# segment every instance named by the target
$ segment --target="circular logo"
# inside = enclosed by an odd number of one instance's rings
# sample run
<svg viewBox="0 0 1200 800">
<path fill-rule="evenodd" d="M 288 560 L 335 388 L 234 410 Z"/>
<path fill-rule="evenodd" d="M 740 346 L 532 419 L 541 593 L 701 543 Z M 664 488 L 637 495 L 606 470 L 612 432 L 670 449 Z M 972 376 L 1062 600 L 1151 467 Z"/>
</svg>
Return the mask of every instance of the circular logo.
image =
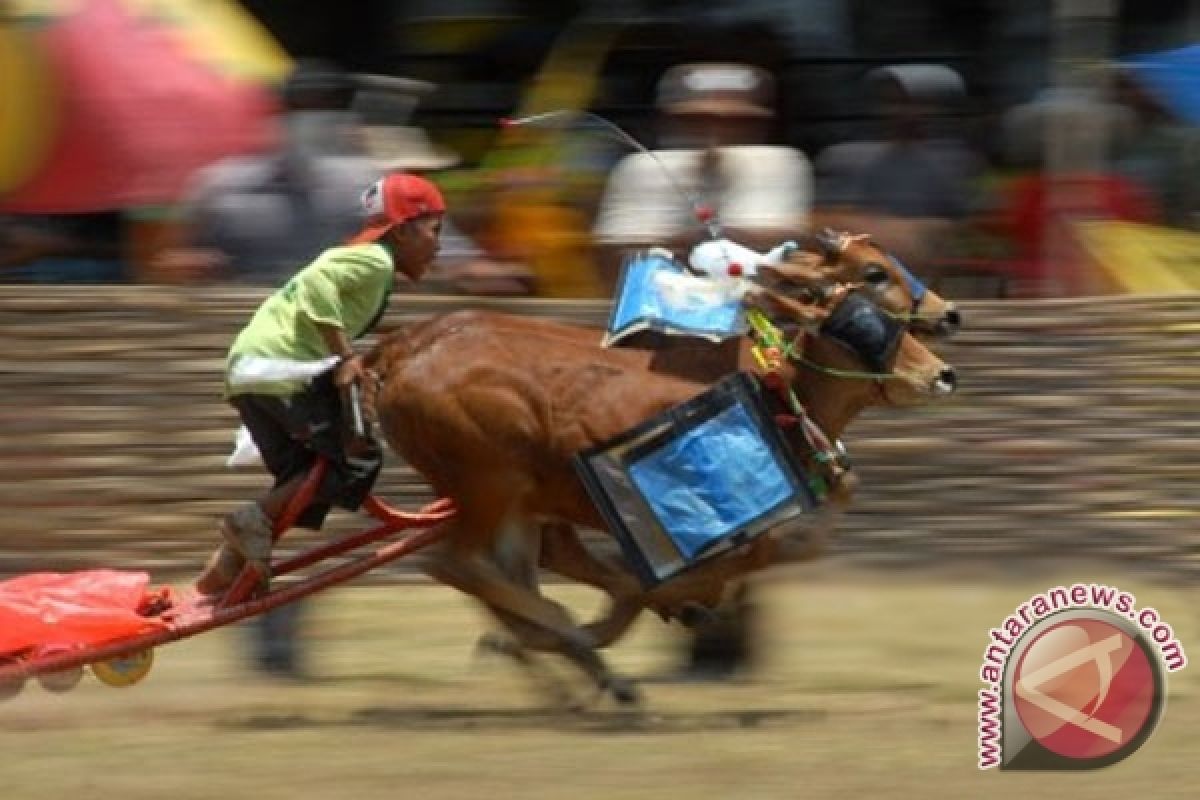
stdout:
<svg viewBox="0 0 1200 800">
<path fill-rule="evenodd" d="M 1162 709 L 1161 680 L 1154 654 L 1142 638 L 1126 630 L 1125 626 L 1093 617 L 1072 616 L 1042 628 L 1024 650 L 1012 674 L 1012 702 L 1028 735 L 1045 749 L 1068 759 L 1116 761 L 1137 749 L 1152 731 Z"/>
</svg>

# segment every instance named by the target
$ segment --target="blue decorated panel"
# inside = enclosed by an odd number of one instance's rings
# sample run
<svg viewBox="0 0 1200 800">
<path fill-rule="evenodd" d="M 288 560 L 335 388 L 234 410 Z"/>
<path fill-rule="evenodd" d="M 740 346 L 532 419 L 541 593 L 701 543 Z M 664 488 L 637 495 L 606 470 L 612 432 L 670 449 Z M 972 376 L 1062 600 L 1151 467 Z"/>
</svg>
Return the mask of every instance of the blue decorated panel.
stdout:
<svg viewBox="0 0 1200 800">
<path fill-rule="evenodd" d="M 625 264 L 607 331 L 606 344 L 612 344 L 635 332 L 649 330 L 721 340 L 737 336 L 746 331 L 740 296 L 733 283 L 692 275 L 664 251 L 648 251 L 632 255 Z"/>
</svg>

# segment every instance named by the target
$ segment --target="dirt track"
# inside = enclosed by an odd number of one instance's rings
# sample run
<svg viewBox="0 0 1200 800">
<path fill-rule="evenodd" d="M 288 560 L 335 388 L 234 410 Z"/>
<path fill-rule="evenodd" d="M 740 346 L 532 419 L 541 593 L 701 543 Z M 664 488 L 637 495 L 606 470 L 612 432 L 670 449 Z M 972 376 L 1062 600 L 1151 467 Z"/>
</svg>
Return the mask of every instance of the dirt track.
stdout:
<svg viewBox="0 0 1200 800">
<path fill-rule="evenodd" d="M 314 681 L 303 685 L 276 685 L 248 675 L 240 668 L 241 631 L 223 631 L 163 648 L 148 680 L 129 690 L 108 689 L 89 677 L 73 693 L 55 697 L 34 686 L 0 708 L 0 762 L 6 798 L 47 800 L 85 796 L 184 800 L 306 798 L 597 798 L 987 798 L 991 797 L 1192 798 L 1200 775 L 1200 682 L 1194 665 L 1170 677 L 1167 713 L 1153 738 L 1127 761 L 1096 773 L 980 773 L 976 767 L 975 699 L 986 632 L 1032 594 L 1060 581 L 1103 580 L 1136 593 L 1140 604 L 1157 606 L 1185 645 L 1200 653 L 1199 595 L 1097 568 L 1005 581 L 988 574 L 896 577 L 814 567 L 764 593 L 769 620 L 768 657 L 754 682 L 683 684 L 662 680 L 675 653 L 669 630 L 650 620 L 611 656 L 615 665 L 644 679 L 647 707 L 637 714 L 602 706 L 582 715 L 549 712 L 524 676 L 505 661 L 472 661 L 472 642 L 483 626 L 475 610 L 444 589 L 425 586 L 343 589 L 314 604 Z M 558 595 L 585 610 L 595 597 L 561 589 Z"/>
</svg>

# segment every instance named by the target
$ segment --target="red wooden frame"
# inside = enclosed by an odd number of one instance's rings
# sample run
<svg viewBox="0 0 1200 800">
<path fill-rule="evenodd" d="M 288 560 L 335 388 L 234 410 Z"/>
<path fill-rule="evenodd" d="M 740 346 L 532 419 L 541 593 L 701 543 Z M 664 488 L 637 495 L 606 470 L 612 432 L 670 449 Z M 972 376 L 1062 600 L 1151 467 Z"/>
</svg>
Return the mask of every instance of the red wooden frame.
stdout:
<svg viewBox="0 0 1200 800">
<path fill-rule="evenodd" d="M 86 646 L 39 656 L 31 655 L 0 663 L 0 684 L 129 655 L 267 612 L 326 588 L 353 579 L 377 567 L 410 554 L 440 539 L 445 529 L 437 524 L 449 519 L 456 513 L 450 500 L 442 498 L 415 512 L 396 509 L 372 494 L 362 506 L 379 524 L 366 530 L 314 548 L 272 564 L 272 575 L 281 576 L 381 541 L 401 531 L 421 528 L 398 540 L 387 542 L 350 560 L 318 572 L 284 587 L 259 593 L 260 575 L 248 565 L 227 592 L 219 598 L 174 596 L 168 592 L 175 602 L 152 616 L 162 625 L 153 631 L 95 646 Z M 329 465 L 320 458 L 274 528 L 276 541 L 287 531 L 311 501 Z"/>
</svg>

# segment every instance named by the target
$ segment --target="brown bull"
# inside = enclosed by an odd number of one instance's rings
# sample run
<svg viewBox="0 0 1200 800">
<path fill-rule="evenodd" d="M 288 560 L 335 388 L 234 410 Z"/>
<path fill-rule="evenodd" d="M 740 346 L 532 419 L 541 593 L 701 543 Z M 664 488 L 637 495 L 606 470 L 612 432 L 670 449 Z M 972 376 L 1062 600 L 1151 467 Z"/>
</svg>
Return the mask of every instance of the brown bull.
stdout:
<svg viewBox="0 0 1200 800">
<path fill-rule="evenodd" d="M 571 326 L 484 312 L 459 312 L 431 319 L 388 338 L 368 358 L 382 380 L 375 407 L 383 432 L 393 448 L 426 477 L 437 493 L 453 499 L 459 512 L 427 567 L 433 576 L 482 600 L 527 646 L 563 653 L 621 701 L 634 700 L 633 686 L 612 674 L 594 648 L 594 637 L 577 626 L 565 610 L 498 566 L 491 556 L 504 522 L 516 519 L 520 529 L 536 531 L 546 519 L 603 530 L 604 524 L 572 467 L 573 456 L 695 395 L 708 384 L 650 370 L 648 351 L 601 348 L 595 341 L 583 342 Z M 794 386 L 809 414 L 833 438 L 863 409 L 872 405 L 922 403 L 953 389 L 953 371 L 907 333 L 899 339 L 887 380 L 864 380 L 827 372 L 864 369 L 858 357 L 825 335 L 806 341 L 803 363 L 784 365 L 784 377 Z M 769 537 L 760 537 L 750 546 L 700 567 L 687 580 L 671 581 L 669 593 L 686 593 L 689 580 L 696 598 L 665 596 L 651 601 L 668 605 L 708 601 L 714 586 L 777 561 L 785 547 Z"/>
<path fill-rule="evenodd" d="M 496 556 L 512 576 L 521 578 L 530 588 L 537 588 L 537 565 L 607 593 L 612 601 L 607 613 L 587 627 L 598 647 L 608 646 L 625 631 L 644 608 L 654 608 L 661 616 L 702 619 L 709 616 L 722 597 L 736 591 L 723 576 L 739 572 L 740 565 L 727 563 L 691 574 L 651 593 L 645 594 L 626 566 L 597 560 L 580 540 L 578 532 L 572 525 L 558 521 L 544 523 L 540 531 L 525 531 L 509 526 Z M 764 270 L 766 280 L 781 285 L 790 284 L 810 292 L 830 283 L 858 283 L 884 311 L 919 334 L 948 335 L 958 329 L 961 320 L 954 305 L 921 286 L 917 280 L 867 236 L 826 231 L 814 238 L 811 250 L 797 252 L 784 264 Z M 652 372 L 669 374 L 702 384 L 712 382 L 735 370 L 758 370 L 747 348 L 737 341 L 716 345 L 700 340 L 643 334 L 627 340 L 624 346 L 641 351 L 641 363 Z M 837 513 L 849 503 L 853 479 L 846 475 L 839 483 L 824 514 L 802 542 L 789 537 L 774 547 L 787 549 L 765 559 L 772 562 L 816 557 L 837 520 Z M 562 334 L 586 345 L 601 339 L 601 331 L 584 328 L 565 328 Z M 518 643 L 488 635 L 480 643 L 513 655 Z M 761 298 L 794 317 L 799 309 L 774 295 Z M 536 566 L 529 552 L 538 553 Z"/>
</svg>

